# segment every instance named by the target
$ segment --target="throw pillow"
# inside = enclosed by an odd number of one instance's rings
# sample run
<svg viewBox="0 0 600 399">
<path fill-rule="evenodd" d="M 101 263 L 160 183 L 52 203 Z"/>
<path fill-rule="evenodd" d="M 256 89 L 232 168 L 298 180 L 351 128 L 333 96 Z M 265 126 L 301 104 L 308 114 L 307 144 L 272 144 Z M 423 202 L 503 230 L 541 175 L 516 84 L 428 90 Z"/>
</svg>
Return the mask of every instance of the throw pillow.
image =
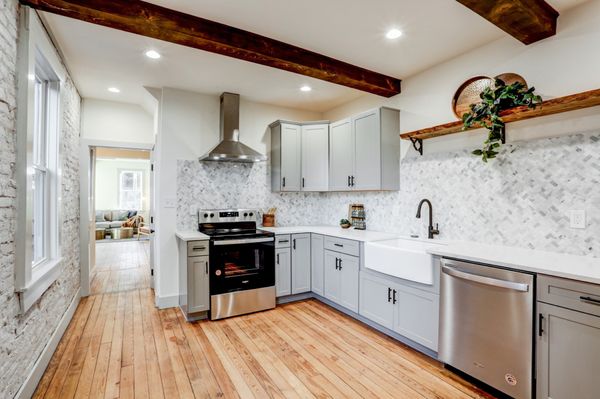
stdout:
<svg viewBox="0 0 600 399">
<path fill-rule="evenodd" d="M 100 211 L 96 210 L 95 215 L 95 221 L 98 222 L 104 222 L 105 220 L 105 216 L 104 211 Z"/>
<path fill-rule="evenodd" d="M 119 221 L 126 221 L 128 218 L 128 211 L 118 211 L 116 220 Z"/>
<path fill-rule="evenodd" d="M 131 218 L 137 215 L 138 211 L 136 210 L 131 210 L 129 211 L 128 212 L 128 218 Z"/>
</svg>

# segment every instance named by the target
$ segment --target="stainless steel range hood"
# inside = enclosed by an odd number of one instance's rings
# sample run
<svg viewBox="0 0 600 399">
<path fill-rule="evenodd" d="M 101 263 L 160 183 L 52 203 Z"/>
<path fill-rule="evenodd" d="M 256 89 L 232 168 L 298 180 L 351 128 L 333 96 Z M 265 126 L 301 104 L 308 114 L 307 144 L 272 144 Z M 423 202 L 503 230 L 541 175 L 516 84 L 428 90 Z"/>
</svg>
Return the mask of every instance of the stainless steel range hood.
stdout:
<svg viewBox="0 0 600 399">
<path fill-rule="evenodd" d="M 264 161 L 268 158 L 239 141 L 239 95 L 232 93 L 223 93 L 220 98 L 220 143 L 198 160 L 203 161 L 250 162 L 257 162 Z"/>
</svg>

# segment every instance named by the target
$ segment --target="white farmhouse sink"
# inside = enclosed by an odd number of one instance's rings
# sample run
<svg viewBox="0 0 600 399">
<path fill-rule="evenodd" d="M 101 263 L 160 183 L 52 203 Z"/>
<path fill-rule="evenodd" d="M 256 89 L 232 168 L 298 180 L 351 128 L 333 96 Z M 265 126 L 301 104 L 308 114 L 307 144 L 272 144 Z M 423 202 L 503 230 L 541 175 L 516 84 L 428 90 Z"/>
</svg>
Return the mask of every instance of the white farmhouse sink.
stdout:
<svg viewBox="0 0 600 399">
<path fill-rule="evenodd" d="M 433 256 L 427 253 L 428 248 L 445 244 L 431 240 L 423 240 L 403 239 L 399 238 L 397 239 L 369 242 L 365 243 L 365 268 L 376 271 L 396 277 L 429 285 L 433 284 Z"/>
</svg>

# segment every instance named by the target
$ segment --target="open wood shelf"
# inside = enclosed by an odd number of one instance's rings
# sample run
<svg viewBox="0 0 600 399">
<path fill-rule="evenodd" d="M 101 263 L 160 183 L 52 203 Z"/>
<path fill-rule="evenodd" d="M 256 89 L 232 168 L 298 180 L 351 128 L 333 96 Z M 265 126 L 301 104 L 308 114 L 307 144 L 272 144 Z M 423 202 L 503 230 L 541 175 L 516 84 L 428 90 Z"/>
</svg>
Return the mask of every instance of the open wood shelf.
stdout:
<svg viewBox="0 0 600 399">
<path fill-rule="evenodd" d="M 523 106 L 512 108 L 501 112 L 502 120 L 507 123 L 570 111 L 580 109 L 596 106 L 600 105 L 600 89 L 589 91 L 543 101 L 543 103 L 534 109 Z M 459 120 L 436 126 L 405 133 L 401 134 L 400 137 L 411 141 L 428 139 L 441 136 L 463 132 L 463 122 Z M 466 130 L 475 129 L 479 127 L 474 127 Z"/>
</svg>

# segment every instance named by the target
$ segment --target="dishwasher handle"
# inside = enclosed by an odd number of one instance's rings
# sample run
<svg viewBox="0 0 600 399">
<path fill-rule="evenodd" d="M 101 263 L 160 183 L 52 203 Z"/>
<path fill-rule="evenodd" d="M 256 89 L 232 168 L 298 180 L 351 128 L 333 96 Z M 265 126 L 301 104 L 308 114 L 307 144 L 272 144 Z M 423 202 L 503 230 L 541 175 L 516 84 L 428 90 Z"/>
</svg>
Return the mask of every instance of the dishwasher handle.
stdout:
<svg viewBox="0 0 600 399">
<path fill-rule="evenodd" d="M 448 275 L 458 278 L 486 285 L 492 286 L 524 292 L 529 292 L 529 284 L 515 282 L 503 280 L 466 272 L 444 265 L 442 267 L 442 272 Z"/>
</svg>

